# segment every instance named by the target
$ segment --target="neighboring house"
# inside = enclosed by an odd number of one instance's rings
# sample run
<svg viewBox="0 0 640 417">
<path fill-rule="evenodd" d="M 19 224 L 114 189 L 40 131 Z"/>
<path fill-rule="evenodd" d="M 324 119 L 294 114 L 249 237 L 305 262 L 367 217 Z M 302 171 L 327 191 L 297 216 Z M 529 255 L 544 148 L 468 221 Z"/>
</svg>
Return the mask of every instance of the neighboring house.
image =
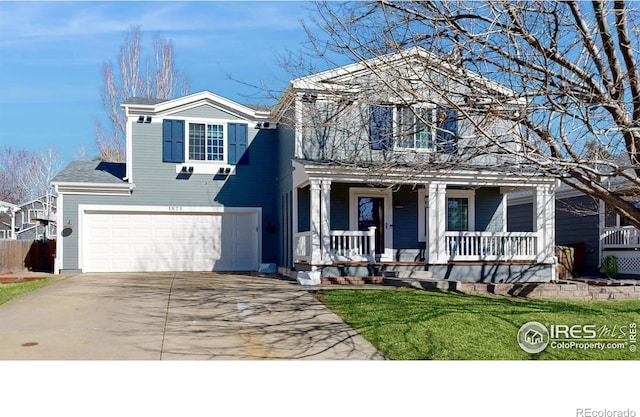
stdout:
<svg viewBox="0 0 640 417">
<path fill-rule="evenodd" d="M 577 276 L 600 276 L 602 272 L 602 261 L 605 256 L 612 255 L 616 257 L 620 277 L 640 277 L 640 231 L 629 224 L 612 210 L 607 208 L 604 202 L 584 194 L 564 184 L 556 191 L 556 244 L 573 248 L 575 272 Z M 508 222 L 510 230 L 515 231 L 531 227 L 530 219 L 533 209 L 531 195 L 524 193 L 509 200 L 509 215 Z M 627 194 L 627 199 L 640 206 L 640 196 L 637 190 Z"/>
<path fill-rule="evenodd" d="M 19 209 L 14 212 L 13 220 L 8 213 L 0 214 L 0 238 L 10 238 L 13 221 L 14 238 L 24 240 L 56 239 L 56 196 L 49 194 L 15 206 Z"/>
<path fill-rule="evenodd" d="M 412 49 L 291 81 L 286 92 L 274 110 L 274 119 L 282 124 L 279 129 L 278 209 L 282 234 L 279 258 L 282 272 L 316 270 L 325 276 L 378 274 L 387 271 L 429 271 L 437 278 L 493 282 L 522 281 L 549 281 L 554 279 L 555 255 L 553 194 L 557 183 L 552 179 L 526 173 L 513 158 L 496 159 L 474 154 L 483 148 L 472 122 L 451 109 L 441 95 L 420 85 L 419 77 L 430 78 L 449 91 L 459 85 L 460 95 L 448 97 L 465 106 L 464 88 L 473 83 L 489 97 L 498 97 L 505 103 L 514 97 L 513 91 L 473 74 L 465 74 L 450 68 L 422 48 Z M 537 210 L 528 229 L 517 232 L 507 230 L 507 194 L 525 190 L 534 193 Z M 504 140 L 505 146 L 515 143 L 510 125 L 497 121 L 486 129 Z M 407 80 L 413 84 L 405 97 L 390 93 L 382 80 L 392 83 Z M 475 167 L 462 168 L 456 161 L 475 161 Z"/>
<path fill-rule="evenodd" d="M 419 47 L 402 53 L 374 59 L 292 81 L 271 113 L 246 107 L 207 91 L 171 100 L 129 99 L 122 104 L 127 116 L 126 141 L 127 163 L 77 162 L 70 164 L 52 182 L 59 196 L 57 261 L 62 272 L 259 270 L 260 264 L 273 263 L 285 274 L 315 270 L 324 275 L 365 275 L 397 270 L 431 271 L 436 278 L 493 282 L 553 280 L 555 275 L 554 202 L 555 180 L 524 172 L 514 160 L 509 160 L 510 169 L 490 168 L 500 162 L 479 155 L 476 167 L 461 169 L 455 162 L 479 146 L 472 124 L 425 89 L 417 88 L 412 102 L 403 97 L 395 101 L 381 89 L 379 103 L 361 100 L 358 86 L 375 81 L 370 69 L 396 71 L 407 64 L 406 55 L 413 70 L 438 71 L 443 83 L 462 83 L 456 71 L 443 72 L 433 56 Z M 507 194 L 529 190 L 535 197 L 536 212 L 527 231 L 507 231 Z M 491 94 L 508 97 L 512 91 L 475 75 L 474 81 Z M 493 132 L 510 142 L 509 126 L 496 122 Z"/>
<path fill-rule="evenodd" d="M 0 200 L 0 239 L 16 239 L 16 233 L 15 235 L 16 225 L 16 214 L 21 210 L 17 205 Z"/>
</svg>

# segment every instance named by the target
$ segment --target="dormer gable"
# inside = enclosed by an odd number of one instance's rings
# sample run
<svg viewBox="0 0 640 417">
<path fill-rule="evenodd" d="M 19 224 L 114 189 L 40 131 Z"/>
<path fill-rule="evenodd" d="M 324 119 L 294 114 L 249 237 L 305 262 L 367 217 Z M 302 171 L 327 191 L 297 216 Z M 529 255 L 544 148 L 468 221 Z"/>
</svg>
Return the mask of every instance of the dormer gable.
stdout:
<svg viewBox="0 0 640 417">
<path fill-rule="evenodd" d="M 269 126 L 269 112 L 263 109 L 246 106 L 208 91 L 204 91 L 173 99 L 128 98 L 121 105 L 125 112 L 127 123 L 126 145 L 127 171 L 126 180 L 130 182 L 134 170 L 133 163 L 135 132 L 146 125 L 162 123 L 161 128 L 157 126 L 158 146 L 162 146 L 162 162 L 176 163 L 187 162 L 186 159 L 190 159 L 188 146 L 196 146 L 187 142 L 190 128 L 195 127 L 203 129 L 218 129 L 215 151 L 205 147 L 203 152 L 213 152 L 217 155 L 208 155 L 221 163 L 236 164 L 241 157 L 236 154 L 247 148 L 247 129 L 261 129 Z M 237 148 L 232 142 L 238 135 L 237 129 L 243 129 L 239 134 L 244 138 Z M 206 172 L 221 168 L 212 166 L 207 167 L 201 166 Z M 191 149 L 192 157 L 199 151 Z M 205 160 L 212 159 L 205 155 Z"/>
</svg>

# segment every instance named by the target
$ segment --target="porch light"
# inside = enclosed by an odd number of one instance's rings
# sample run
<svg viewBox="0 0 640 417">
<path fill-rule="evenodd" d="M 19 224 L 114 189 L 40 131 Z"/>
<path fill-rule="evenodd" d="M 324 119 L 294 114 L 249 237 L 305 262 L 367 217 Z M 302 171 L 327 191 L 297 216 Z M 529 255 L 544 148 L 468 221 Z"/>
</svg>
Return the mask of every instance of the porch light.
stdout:
<svg viewBox="0 0 640 417">
<path fill-rule="evenodd" d="M 395 201 L 394 204 L 394 208 L 398 209 L 402 209 L 406 206 L 401 202 L 399 201 Z"/>
<path fill-rule="evenodd" d="M 66 229 L 73 230 L 73 225 L 70 220 L 69 220 L 65 226 L 63 227 Z"/>
</svg>

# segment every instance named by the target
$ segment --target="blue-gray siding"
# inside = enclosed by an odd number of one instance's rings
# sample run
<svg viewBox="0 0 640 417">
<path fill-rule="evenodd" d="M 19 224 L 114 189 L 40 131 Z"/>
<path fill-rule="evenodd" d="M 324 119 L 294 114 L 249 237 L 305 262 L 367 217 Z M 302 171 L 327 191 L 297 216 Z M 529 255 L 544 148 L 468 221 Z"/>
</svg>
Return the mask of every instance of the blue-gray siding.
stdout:
<svg viewBox="0 0 640 417">
<path fill-rule="evenodd" d="M 555 228 L 557 245 L 570 246 L 575 248 L 578 273 L 587 275 L 599 273 L 599 238 L 597 204 L 591 197 L 584 196 L 556 200 L 556 211 Z M 533 231 L 533 207 L 532 203 L 508 206 L 508 231 Z"/>
<path fill-rule="evenodd" d="M 277 158 L 277 136 L 275 130 L 257 130 L 249 123 L 249 153 L 264 156 L 260 158 L 252 158 L 248 165 L 237 165 L 236 174 L 226 177 L 198 174 L 187 176 L 176 173 L 176 163 L 162 163 L 162 123 L 159 119 L 150 124 L 133 123 L 133 170 L 132 174 L 135 188 L 131 196 L 80 195 L 70 194 L 64 195 L 64 222 L 71 221 L 74 225 L 78 225 L 78 204 L 119 205 L 200 206 L 262 207 L 262 262 L 277 262 L 278 254 L 277 228 L 278 224 L 277 197 L 273 191 L 276 187 L 277 166 L 273 163 Z M 78 241 L 77 227 L 71 234 L 62 238 L 64 243 L 64 269 L 78 269 Z M 189 114 L 209 118 L 221 117 L 219 111 L 210 106 L 202 106 L 189 110 Z M 172 114 L 169 118 L 175 119 L 178 115 Z M 225 118 L 231 118 L 230 114 L 225 114 Z M 237 122 L 246 122 L 237 118 Z"/>
</svg>

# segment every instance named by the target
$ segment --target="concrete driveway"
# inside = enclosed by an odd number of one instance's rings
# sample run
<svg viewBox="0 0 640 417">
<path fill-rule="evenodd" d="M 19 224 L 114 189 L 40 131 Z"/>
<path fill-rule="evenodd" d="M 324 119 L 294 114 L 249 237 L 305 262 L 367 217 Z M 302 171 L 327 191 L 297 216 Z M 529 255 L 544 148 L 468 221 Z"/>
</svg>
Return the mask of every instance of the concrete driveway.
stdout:
<svg viewBox="0 0 640 417">
<path fill-rule="evenodd" d="M 165 360 L 312 359 L 349 359 L 353 360 L 384 359 L 375 348 L 301 287 L 294 283 L 269 277 L 210 273 L 150 273 L 146 274 L 85 274 L 71 277 L 16 300 L 0 306 L 0 359 L 91 360 Z"/>
</svg>

